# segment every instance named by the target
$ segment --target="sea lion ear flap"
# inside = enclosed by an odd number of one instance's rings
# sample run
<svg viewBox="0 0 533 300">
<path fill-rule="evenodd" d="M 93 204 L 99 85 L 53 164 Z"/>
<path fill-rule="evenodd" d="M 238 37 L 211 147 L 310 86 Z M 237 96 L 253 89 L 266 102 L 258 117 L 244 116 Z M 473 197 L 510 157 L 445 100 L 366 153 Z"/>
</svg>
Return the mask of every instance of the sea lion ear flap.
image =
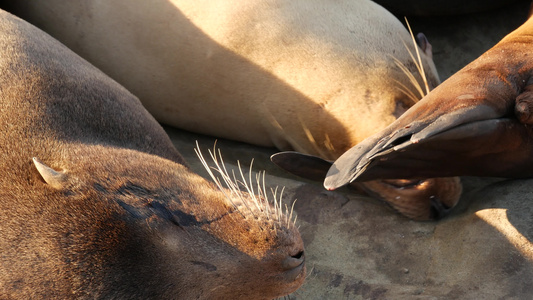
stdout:
<svg viewBox="0 0 533 300">
<path fill-rule="evenodd" d="M 272 155 L 270 159 L 275 164 L 288 172 L 303 178 L 315 181 L 321 182 L 324 180 L 327 173 L 332 164 L 332 162 L 323 159 L 315 156 L 303 154 L 296 152 L 288 151 L 286 152 L 282 152 Z"/>
<path fill-rule="evenodd" d="M 432 46 L 429 42 L 426 36 L 422 33 L 418 33 L 416 37 L 416 40 L 418 45 L 427 56 L 432 59 L 433 58 L 432 51 Z"/>
<path fill-rule="evenodd" d="M 33 157 L 33 161 L 38 171 L 46 183 L 52 187 L 56 189 L 60 189 L 64 188 L 67 182 L 68 176 L 63 172 L 59 172 L 55 170 L 41 162 L 37 157 Z"/>
</svg>

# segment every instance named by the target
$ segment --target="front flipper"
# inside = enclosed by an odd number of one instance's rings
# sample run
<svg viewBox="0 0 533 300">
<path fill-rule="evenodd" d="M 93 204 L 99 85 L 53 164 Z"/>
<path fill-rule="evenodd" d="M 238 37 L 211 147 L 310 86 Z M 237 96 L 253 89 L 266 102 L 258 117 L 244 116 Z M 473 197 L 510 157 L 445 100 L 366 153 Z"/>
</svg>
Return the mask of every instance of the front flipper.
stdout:
<svg viewBox="0 0 533 300">
<path fill-rule="evenodd" d="M 447 215 L 448 213 L 457 203 L 461 194 L 462 187 L 458 178 L 433 178 L 435 179 L 397 180 L 376 180 L 365 182 L 355 182 L 351 184 L 356 189 L 384 201 L 401 214 L 411 219 L 420 221 L 425 220 L 437 220 Z M 271 161 L 283 169 L 297 176 L 315 181 L 322 182 L 333 162 L 331 162 L 315 156 L 302 154 L 297 152 L 281 152 L 271 156 Z"/>
<path fill-rule="evenodd" d="M 523 177 L 532 175 L 530 159 L 532 139 L 528 123 L 533 122 L 529 108 L 533 102 L 530 92 L 533 81 L 533 60 L 529 55 L 533 50 L 533 17 L 479 58 L 452 76 L 412 107 L 397 120 L 382 131 L 359 144 L 342 155 L 331 167 L 324 182 L 325 188 L 332 190 L 356 180 L 361 181 L 378 178 L 401 178 L 434 176 L 467 175 L 501 176 Z M 514 113 L 525 123 L 519 123 Z"/>
<path fill-rule="evenodd" d="M 424 174 L 406 175 L 410 172 L 409 166 L 405 169 L 395 169 L 389 162 L 391 174 L 385 173 L 377 173 L 373 176 L 366 176 L 359 178 L 377 158 L 388 159 L 396 156 L 394 152 L 412 145 L 417 145 L 424 141 L 462 124 L 480 120 L 488 119 L 499 115 L 492 109 L 484 105 L 457 109 L 442 115 L 434 115 L 439 112 L 431 110 L 425 105 L 415 105 L 400 118 L 382 132 L 367 139 L 349 150 L 336 160 L 328 172 L 324 184 L 329 191 L 356 180 L 361 181 L 383 178 L 399 178 L 428 177 Z M 450 176 L 444 172 L 437 175 L 431 175 L 430 177 Z M 424 117 L 421 112 L 435 112 Z M 418 153 L 422 158 L 424 153 Z M 432 156 L 429 153 L 426 157 Z M 439 147 L 435 151 L 439 151 Z"/>
<path fill-rule="evenodd" d="M 287 151 L 274 154 L 270 158 L 273 163 L 290 173 L 300 177 L 319 182 L 323 181 L 326 176 L 327 172 L 333 163 L 318 157 L 291 151 Z"/>
<path fill-rule="evenodd" d="M 406 178 L 452 176 L 466 175 L 516 178 L 533 177 L 533 130 L 531 126 L 522 124 L 513 119 L 496 119 L 470 123 L 447 131 L 418 143 L 408 141 L 375 155 L 368 159 L 366 165 L 362 166 L 357 176 L 356 181 L 372 180 L 379 178 Z"/>
</svg>

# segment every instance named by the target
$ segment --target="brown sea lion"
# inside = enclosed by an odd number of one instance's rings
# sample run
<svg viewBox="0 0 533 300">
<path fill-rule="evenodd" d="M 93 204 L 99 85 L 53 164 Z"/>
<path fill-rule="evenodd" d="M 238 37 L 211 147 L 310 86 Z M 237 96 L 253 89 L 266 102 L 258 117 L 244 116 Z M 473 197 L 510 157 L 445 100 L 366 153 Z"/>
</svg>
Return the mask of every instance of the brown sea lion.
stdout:
<svg viewBox="0 0 533 300">
<path fill-rule="evenodd" d="M 533 59 L 530 52 L 533 48 L 533 19 L 530 18 L 520 27 L 505 37 L 497 44 L 477 59 L 455 74 L 430 93 L 387 128 L 352 148 L 337 160 L 329 171 L 325 183 L 326 188 L 333 189 L 353 181 L 380 178 L 470 175 L 520 178 L 533 176 L 533 130 L 531 126 L 531 112 L 533 73 Z"/>
<path fill-rule="evenodd" d="M 184 1 L 178 0 L 130 1 L 18 1 L 11 2 L 11 10 L 46 31 L 105 72 L 137 96 L 158 121 L 187 130 L 264 146 L 274 146 L 281 150 L 294 150 L 333 161 L 351 147 L 392 122 L 439 81 L 431 56 L 431 46 L 424 37 L 420 38 L 421 49 L 414 47 L 408 31 L 394 16 L 380 6 L 368 0 L 348 0 L 333 2 L 325 0 L 300 0 L 290 1 L 260 0 L 246 1 L 222 0 Z M 427 195 L 443 194 L 439 183 L 431 179 L 415 189 L 398 181 L 393 185 L 382 182 L 364 183 L 359 187 L 392 203 L 400 198 L 428 204 Z M 456 190 L 461 190 L 457 179 L 441 179 Z M 458 198 L 441 199 L 452 207 Z M 428 209 L 420 218 L 429 219 L 431 214 Z M 420 55 L 421 64 L 417 66 L 416 53 Z"/>
<path fill-rule="evenodd" d="M 135 97 L 118 84 L 45 33 L 6 12 L 0 12 L 0 177 L 0 299 L 271 299 L 291 293 L 302 284 L 306 273 L 303 243 L 292 220 L 256 196 L 243 192 L 219 188 L 198 175 L 190 171 L 164 131 Z"/>
</svg>

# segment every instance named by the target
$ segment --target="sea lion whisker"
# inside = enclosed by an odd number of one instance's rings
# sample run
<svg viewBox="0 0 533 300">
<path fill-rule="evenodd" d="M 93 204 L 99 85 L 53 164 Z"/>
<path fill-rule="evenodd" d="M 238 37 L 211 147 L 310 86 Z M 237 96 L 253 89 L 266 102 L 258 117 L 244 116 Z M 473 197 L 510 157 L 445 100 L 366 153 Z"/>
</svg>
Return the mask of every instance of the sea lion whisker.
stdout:
<svg viewBox="0 0 533 300">
<path fill-rule="evenodd" d="M 266 194 L 261 187 L 261 173 L 260 171 L 255 174 L 255 183 L 257 187 L 257 195 L 258 193 L 257 202 L 258 202 L 260 211 L 262 212 L 266 211 L 265 205 L 265 201 L 269 202 L 267 201 L 269 200 L 264 198 L 268 196 Z M 254 183 L 250 182 L 251 185 Z M 251 174 L 251 169 L 250 171 L 250 176 Z"/>
<path fill-rule="evenodd" d="M 335 146 L 334 146 L 328 133 L 325 133 L 324 140 L 324 146 L 333 153 L 335 152 Z"/>
<path fill-rule="evenodd" d="M 324 157 L 328 157 L 328 153 L 326 153 L 319 147 L 317 142 L 308 126 L 307 127 L 299 114 L 297 115 L 298 119 L 298 120 L 301 125 L 303 131 L 311 145 L 312 146 L 314 151 L 320 155 L 318 156 Z"/>
<path fill-rule="evenodd" d="M 196 143 L 196 148 L 194 148 L 194 150 L 204 168 L 208 173 L 208 174 L 212 179 L 219 189 L 225 194 L 225 192 L 219 180 L 213 173 L 211 170 L 211 168 L 207 163 L 201 151 L 197 140 Z M 231 203 L 237 208 L 233 202 Z"/>
<path fill-rule="evenodd" d="M 280 194 L 280 198 L 278 202 L 279 206 L 278 216 L 278 220 L 281 220 L 282 218 L 283 212 L 283 208 L 282 204 L 283 200 L 283 196 L 281 192 Z M 283 188 L 282 191 L 283 193 Z"/>
<path fill-rule="evenodd" d="M 276 189 L 272 189 L 271 187 L 271 193 L 272 193 L 275 200 L 274 201 L 274 202 L 277 201 L 278 197 L 278 191 L 279 187 L 277 186 L 274 188 Z"/>
<path fill-rule="evenodd" d="M 416 103 L 421 99 L 415 95 L 408 87 L 399 81 L 398 80 L 394 80 L 394 82 L 398 85 L 395 87 L 399 90 L 411 100 L 413 105 L 414 104 Z M 421 88 L 419 91 L 422 92 Z"/>
<path fill-rule="evenodd" d="M 267 196 L 266 194 L 261 187 L 261 171 L 260 171 L 255 174 L 255 184 L 257 187 L 257 192 L 258 198 L 257 196 L 259 207 L 260 205 L 260 211 L 266 211 L 265 205 L 265 201 L 268 202 L 268 199 L 264 200 Z M 249 183 L 252 184 L 252 182 Z"/>
<path fill-rule="evenodd" d="M 293 214 L 294 210 L 295 202 L 296 204 L 297 199 L 295 199 L 292 204 L 291 207 L 289 216 L 288 218 L 290 222 L 292 219 Z M 294 226 L 295 224 L 295 219 L 293 224 Z"/>
<path fill-rule="evenodd" d="M 404 44 L 404 45 L 412 58 L 420 74 L 425 85 L 426 91 L 424 95 L 429 93 L 430 89 L 428 84 L 427 79 L 420 55 L 415 38 L 409 23 L 407 19 L 407 17 L 404 17 L 410 34 L 412 39 L 412 40 L 416 53 L 418 59 L 416 61 L 413 56 L 409 48 Z"/>
<path fill-rule="evenodd" d="M 421 98 L 425 95 L 423 90 L 419 83 L 414 76 L 410 70 L 400 61 L 396 58 L 392 56 L 391 56 L 395 62 L 396 64 L 400 69 L 407 77 L 414 88 L 419 92 L 420 96 L 421 97 L 417 97 L 407 86 L 395 79 L 394 81 L 398 83 L 401 87 L 407 91 L 409 92 L 404 92 L 405 94 L 412 99 L 416 99 L 415 104 Z"/>
<path fill-rule="evenodd" d="M 214 168 L 221 176 L 224 181 L 226 186 L 232 193 L 235 196 L 241 200 L 243 200 L 243 198 L 237 182 L 233 182 L 231 179 L 227 170 L 221 154 L 220 149 L 218 149 L 218 157 L 220 157 L 220 163 L 217 158 L 216 153 L 214 148 L 212 153 L 209 149 L 210 154 L 214 162 L 215 162 L 216 168 Z"/>
<path fill-rule="evenodd" d="M 258 188 L 263 196 L 263 201 L 262 206 L 263 204 L 263 208 L 265 211 L 268 206 L 267 204 L 269 203 L 268 195 L 265 182 L 266 173 L 265 171 L 261 171 L 257 173 L 256 177 Z M 262 180 L 262 190 L 260 185 Z"/>
<path fill-rule="evenodd" d="M 250 195 L 251 195 L 258 206 L 259 211 L 261 211 L 261 205 L 260 198 L 256 197 L 256 193 L 254 191 L 254 185 L 252 180 L 253 166 L 253 157 L 252 159 L 249 166 L 248 175 L 248 181 L 250 189 Z M 243 180 L 247 188 L 248 186 L 248 185 L 245 180 L 243 175 Z M 257 187 L 258 189 L 258 195 L 260 192 L 260 188 L 259 183 Z M 239 169 L 241 169 L 241 167 L 240 163 L 238 162 Z M 243 174 L 242 170 L 241 170 L 241 174 Z"/>
<path fill-rule="evenodd" d="M 268 196 L 266 193 L 265 171 L 260 172 L 256 175 L 257 185 L 257 191 L 253 186 L 252 176 L 253 168 L 253 159 L 250 166 L 249 175 L 247 180 L 240 161 L 236 161 L 239 171 L 242 180 L 238 180 L 235 174 L 235 170 L 231 170 L 233 181 L 224 162 L 220 149 L 215 150 L 218 155 L 214 155 L 212 150 L 208 150 L 216 167 L 209 167 L 209 168 L 217 171 L 224 181 L 227 188 L 231 191 L 231 195 L 239 198 L 254 219 L 260 219 L 249 204 L 249 200 L 243 197 L 243 192 L 240 187 L 244 188 L 260 213 L 262 213 L 270 220 L 269 214 L 270 210 Z M 272 219 L 272 221 L 280 226 L 278 223 L 283 219 L 283 212 L 280 208 L 281 206 L 275 196 L 274 201 L 275 213 L 276 219 Z M 241 212 L 241 208 L 235 204 L 231 197 L 226 194 L 225 195 L 236 209 L 238 210 L 242 217 L 245 218 L 247 217 Z M 209 171 L 217 184 L 223 191 L 227 190 L 223 188 L 219 178 L 210 170 Z M 278 226 L 274 225 L 274 229 L 277 231 Z M 261 183 L 262 182 L 263 188 L 261 188 Z M 259 227 L 264 230 L 263 226 Z"/>
<path fill-rule="evenodd" d="M 220 149 L 218 149 L 218 155 L 220 158 L 220 164 L 219 166 L 217 162 L 217 168 L 219 168 L 219 171 L 229 189 L 230 189 L 235 196 L 245 203 L 244 198 L 243 200 L 242 192 L 239 187 L 239 182 L 236 180 L 232 181 L 231 177 L 230 177 L 223 159 Z M 234 177 L 235 179 L 235 175 L 232 169 L 233 178 Z"/>
<path fill-rule="evenodd" d="M 232 170 L 232 174 L 235 182 L 232 182 L 232 187 L 234 183 L 234 187 L 236 191 L 236 193 L 239 193 L 239 197 L 247 209 L 252 215 L 256 220 L 258 218 L 254 213 L 250 206 L 249 206 L 247 202 L 242 195 L 240 189 L 238 189 L 238 187 L 239 183 L 244 186 L 245 186 L 245 183 L 241 182 L 236 179 L 236 176 L 234 170 Z M 249 193 L 250 197 L 255 198 L 254 194 L 250 194 Z M 240 170 L 240 163 L 238 160 L 238 166 Z"/>
<path fill-rule="evenodd" d="M 267 205 L 267 209 L 270 216 L 271 213 L 271 210 L 269 205 Z M 274 202 L 276 198 L 276 196 L 274 193 L 273 196 Z M 276 190 L 278 188 L 276 185 Z M 266 191 L 265 192 L 266 194 Z"/>
<path fill-rule="evenodd" d="M 236 195 L 242 199 L 242 197 L 235 192 L 235 189 L 232 189 L 230 184 L 227 189 L 225 189 L 217 176 L 215 176 L 211 170 L 212 169 L 207 163 L 201 151 L 197 140 L 196 143 L 196 147 L 194 150 L 198 157 L 204 168 L 208 173 L 218 188 L 223 194 L 225 198 L 229 201 L 235 210 L 240 213 L 243 218 L 246 218 L 239 209 L 238 205 L 236 205 L 231 196 L 227 194 L 227 190 L 230 190 L 232 195 Z M 219 167 L 218 160 L 213 155 L 209 149 L 208 153 L 209 152 L 215 164 Z M 214 169 L 219 172 L 224 180 L 225 178 L 220 169 Z M 226 181 L 226 185 L 228 185 L 227 183 Z"/>
<path fill-rule="evenodd" d="M 241 177 L 243 181 L 241 183 L 246 190 L 247 190 L 255 204 L 257 209 L 260 210 L 260 207 L 256 197 L 255 198 L 255 194 L 253 192 L 253 187 L 248 186 L 247 182 L 246 184 L 246 179 L 243 173 L 242 168 L 240 164 L 240 162 L 238 162 L 238 169 L 240 173 Z M 250 183 L 251 181 L 251 176 L 250 178 Z"/>
</svg>

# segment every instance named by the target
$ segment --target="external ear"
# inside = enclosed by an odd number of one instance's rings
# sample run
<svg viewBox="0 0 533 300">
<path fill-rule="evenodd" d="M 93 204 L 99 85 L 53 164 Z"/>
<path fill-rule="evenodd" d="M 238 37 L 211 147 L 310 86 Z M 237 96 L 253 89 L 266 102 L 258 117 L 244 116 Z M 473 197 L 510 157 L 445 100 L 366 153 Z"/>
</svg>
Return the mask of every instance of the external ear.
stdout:
<svg viewBox="0 0 533 300">
<path fill-rule="evenodd" d="M 418 45 L 428 57 L 432 59 L 432 46 L 429 42 L 426 36 L 422 33 L 418 33 L 416 37 L 417 43 Z"/>
<path fill-rule="evenodd" d="M 327 173 L 332 164 L 332 162 L 323 159 L 315 156 L 302 154 L 297 152 L 286 151 L 288 152 L 283 152 L 277 153 L 271 156 L 271 161 L 278 166 L 288 172 L 303 178 L 321 182 L 324 180 Z"/>
<path fill-rule="evenodd" d="M 56 189 L 60 189 L 64 188 L 67 182 L 68 176 L 63 172 L 59 172 L 51 168 L 43 163 L 37 158 L 33 156 L 33 161 L 38 171 L 46 183 L 52 187 Z"/>
</svg>

